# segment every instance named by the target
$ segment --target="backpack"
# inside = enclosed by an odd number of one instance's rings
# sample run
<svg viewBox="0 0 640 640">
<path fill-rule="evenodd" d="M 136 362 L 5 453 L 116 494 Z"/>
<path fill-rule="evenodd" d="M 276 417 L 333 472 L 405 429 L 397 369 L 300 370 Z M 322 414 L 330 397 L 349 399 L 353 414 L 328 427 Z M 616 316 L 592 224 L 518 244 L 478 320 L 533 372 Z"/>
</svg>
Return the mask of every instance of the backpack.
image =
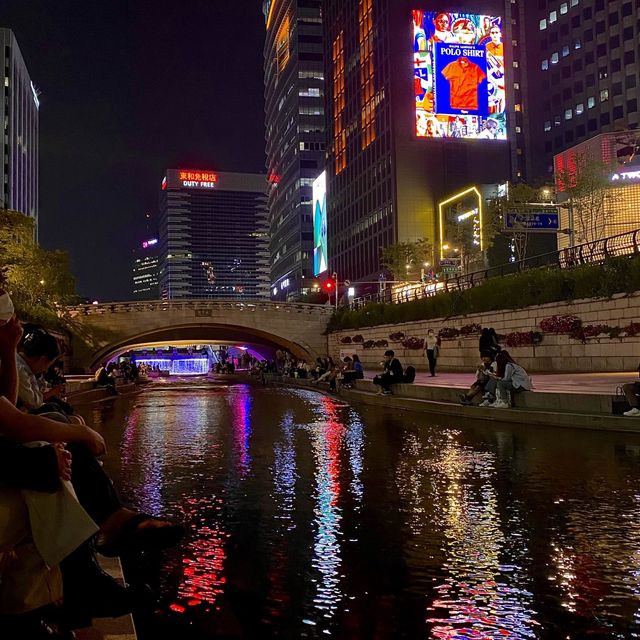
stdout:
<svg viewBox="0 0 640 640">
<path fill-rule="evenodd" d="M 412 366 L 408 366 L 405 370 L 403 378 L 403 382 L 406 383 L 413 383 L 415 379 L 416 373 L 416 369 Z"/>
</svg>

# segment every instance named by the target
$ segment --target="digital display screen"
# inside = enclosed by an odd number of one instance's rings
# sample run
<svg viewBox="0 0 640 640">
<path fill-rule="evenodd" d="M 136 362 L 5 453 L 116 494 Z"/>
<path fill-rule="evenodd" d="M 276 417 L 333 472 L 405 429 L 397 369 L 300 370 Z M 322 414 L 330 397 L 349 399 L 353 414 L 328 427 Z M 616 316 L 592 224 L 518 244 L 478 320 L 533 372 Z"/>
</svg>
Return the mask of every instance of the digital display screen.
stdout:
<svg viewBox="0 0 640 640">
<path fill-rule="evenodd" d="M 324 172 L 313 182 L 313 217 L 314 239 L 314 275 L 316 276 L 328 270 L 327 218 L 326 177 L 326 172 Z"/>
<path fill-rule="evenodd" d="M 500 17 L 466 13 L 413 10 L 414 85 L 415 101 L 415 130 L 418 138 L 457 138 L 499 140 L 507 140 L 505 65 L 503 23 Z"/>
</svg>

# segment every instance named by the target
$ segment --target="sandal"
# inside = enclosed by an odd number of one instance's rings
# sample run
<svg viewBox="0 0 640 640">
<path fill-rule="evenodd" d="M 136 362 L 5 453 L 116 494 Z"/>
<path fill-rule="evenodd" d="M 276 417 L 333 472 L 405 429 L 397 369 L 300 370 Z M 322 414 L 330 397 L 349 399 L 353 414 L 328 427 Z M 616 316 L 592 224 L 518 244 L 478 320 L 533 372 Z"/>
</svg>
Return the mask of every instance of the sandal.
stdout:
<svg viewBox="0 0 640 640">
<path fill-rule="evenodd" d="M 102 556 L 113 557 L 119 556 L 126 552 L 150 550 L 158 550 L 173 546 L 179 542 L 185 534 L 185 529 L 182 525 L 172 524 L 156 527 L 140 527 L 141 524 L 152 520 L 162 522 L 162 519 L 145 513 L 139 513 L 125 521 L 118 531 L 106 540 L 98 536 L 96 549 Z"/>
</svg>

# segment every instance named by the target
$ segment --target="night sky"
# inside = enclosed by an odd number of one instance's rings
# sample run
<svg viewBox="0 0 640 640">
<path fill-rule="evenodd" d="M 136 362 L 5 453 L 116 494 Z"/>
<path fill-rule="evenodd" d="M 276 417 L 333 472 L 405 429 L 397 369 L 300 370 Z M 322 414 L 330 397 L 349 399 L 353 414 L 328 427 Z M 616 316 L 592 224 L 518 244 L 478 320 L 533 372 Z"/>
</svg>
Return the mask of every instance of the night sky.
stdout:
<svg viewBox="0 0 640 640">
<path fill-rule="evenodd" d="M 0 0 L 0 27 L 13 29 L 34 84 L 40 89 L 40 243 L 47 248 L 69 250 L 79 294 L 104 301 L 131 299 L 131 251 L 145 236 L 145 212 L 157 215 L 159 186 L 165 167 L 176 167 L 264 173 L 264 132 L 263 63 L 264 24 L 260 0 L 152 0 Z"/>
</svg>

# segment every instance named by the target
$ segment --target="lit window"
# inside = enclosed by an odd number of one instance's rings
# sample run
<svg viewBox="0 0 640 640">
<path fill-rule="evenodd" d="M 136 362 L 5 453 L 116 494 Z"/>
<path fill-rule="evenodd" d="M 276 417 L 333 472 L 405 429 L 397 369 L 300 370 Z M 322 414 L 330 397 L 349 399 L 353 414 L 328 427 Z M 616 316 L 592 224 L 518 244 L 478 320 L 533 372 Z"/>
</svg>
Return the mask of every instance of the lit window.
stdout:
<svg viewBox="0 0 640 640">
<path fill-rule="evenodd" d="M 540 19 L 540 29 L 541 31 L 546 29 L 547 27 L 547 21 L 546 19 L 542 19 L 541 21 Z"/>
<path fill-rule="evenodd" d="M 514 110 L 517 112 L 521 112 L 521 105 L 519 104 L 515 104 Z"/>
<path fill-rule="evenodd" d="M 605 102 L 609 100 L 609 91 L 608 89 L 604 89 L 600 91 L 600 100 L 601 102 Z"/>
<path fill-rule="evenodd" d="M 565 120 L 571 120 L 573 116 L 573 112 L 572 109 L 568 109 L 566 110 L 565 111 Z"/>
<path fill-rule="evenodd" d="M 549 66 L 549 61 L 550 60 L 546 59 L 542 61 L 541 66 L 542 70 L 548 70 Z"/>
<path fill-rule="evenodd" d="M 569 46 L 565 45 L 562 49 L 562 56 L 565 57 L 569 55 Z"/>
<path fill-rule="evenodd" d="M 580 39 L 576 39 L 574 43 L 574 47 L 576 50 L 581 49 L 581 41 Z"/>
<path fill-rule="evenodd" d="M 545 121 L 544 126 L 544 131 L 546 132 L 551 130 L 551 121 Z"/>
<path fill-rule="evenodd" d="M 594 108 L 596 104 L 596 102 L 595 97 L 589 97 L 587 101 L 587 105 L 589 109 Z"/>
<path fill-rule="evenodd" d="M 579 0 L 571 0 L 570 5 L 572 7 L 577 6 L 579 4 Z"/>
<path fill-rule="evenodd" d="M 558 52 L 554 52 L 551 57 L 551 63 L 553 64 L 557 64 L 559 60 L 559 56 Z"/>
<path fill-rule="evenodd" d="M 556 22 L 557 20 L 557 13 L 556 11 L 552 11 L 549 16 L 549 22 L 550 24 Z"/>
<path fill-rule="evenodd" d="M 568 12 L 568 4 L 565 2 L 560 5 L 560 14 L 564 15 L 565 14 Z"/>
</svg>

